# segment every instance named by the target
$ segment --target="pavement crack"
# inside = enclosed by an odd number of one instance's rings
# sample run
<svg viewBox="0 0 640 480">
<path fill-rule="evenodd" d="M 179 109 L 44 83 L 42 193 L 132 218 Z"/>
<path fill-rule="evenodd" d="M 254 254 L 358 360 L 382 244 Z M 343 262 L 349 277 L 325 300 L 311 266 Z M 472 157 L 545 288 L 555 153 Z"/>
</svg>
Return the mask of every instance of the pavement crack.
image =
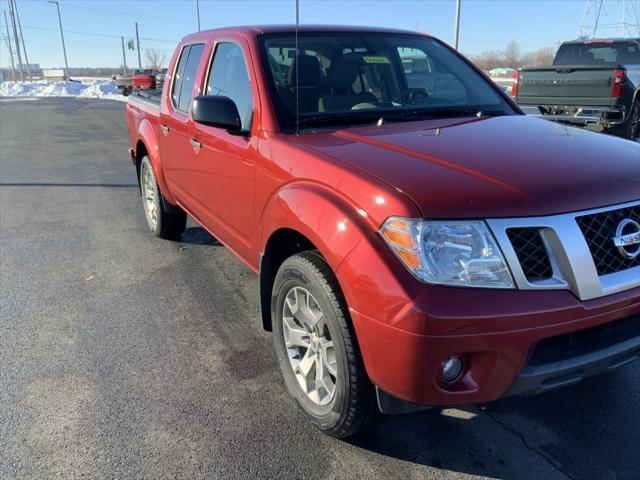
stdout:
<svg viewBox="0 0 640 480">
<path fill-rule="evenodd" d="M 486 409 L 484 413 L 498 425 L 513 435 L 520 439 L 525 448 L 538 455 L 555 470 L 565 477 L 572 480 L 577 480 L 572 475 L 566 472 L 559 467 L 554 460 L 554 459 L 542 451 L 531 445 L 529 443 L 523 434 L 499 419 Z"/>
</svg>

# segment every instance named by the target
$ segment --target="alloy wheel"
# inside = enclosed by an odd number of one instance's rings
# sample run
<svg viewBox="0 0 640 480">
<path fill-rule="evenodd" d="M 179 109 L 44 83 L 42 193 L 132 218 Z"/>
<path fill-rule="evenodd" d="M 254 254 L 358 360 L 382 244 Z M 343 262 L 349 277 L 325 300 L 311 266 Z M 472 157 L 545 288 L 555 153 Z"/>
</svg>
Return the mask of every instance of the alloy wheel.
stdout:
<svg viewBox="0 0 640 480">
<path fill-rule="evenodd" d="M 156 198 L 155 181 L 151 169 L 144 165 L 143 166 L 143 174 L 142 191 L 145 213 L 149 224 L 152 230 L 156 227 L 158 219 L 157 216 L 157 207 Z"/>
<path fill-rule="evenodd" d="M 286 294 L 282 318 L 284 339 L 290 365 L 301 388 L 310 400 L 321 406 L 327 405 L 335 397 L 337 374 L 337 368 L 335 348 L 322 311 L 318 303 L 308 290 L 302 287 L 294 287 Z"/>
</svg>

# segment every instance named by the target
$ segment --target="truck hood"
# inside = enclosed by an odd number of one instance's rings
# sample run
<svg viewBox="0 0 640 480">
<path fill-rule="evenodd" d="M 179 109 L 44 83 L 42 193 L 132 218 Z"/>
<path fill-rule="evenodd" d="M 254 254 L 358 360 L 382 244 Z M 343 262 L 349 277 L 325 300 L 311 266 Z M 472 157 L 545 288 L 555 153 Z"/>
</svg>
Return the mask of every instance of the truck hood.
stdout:
<svg viewBox="0 0 640 480">
<path fill-rule="evenodd" d="M 640 144 L 605 135 L 556 124 L 541 119 L 519 116 L 444 119 L 351 128 L 332 132 L 296 136 L 297 140 L 312 148 L 349 164 L 388 183 L 411 198 L 427 218 L 479 218 L 547 215 L 593 208 L 637 200 L 640 196 Z"/>
</svg>

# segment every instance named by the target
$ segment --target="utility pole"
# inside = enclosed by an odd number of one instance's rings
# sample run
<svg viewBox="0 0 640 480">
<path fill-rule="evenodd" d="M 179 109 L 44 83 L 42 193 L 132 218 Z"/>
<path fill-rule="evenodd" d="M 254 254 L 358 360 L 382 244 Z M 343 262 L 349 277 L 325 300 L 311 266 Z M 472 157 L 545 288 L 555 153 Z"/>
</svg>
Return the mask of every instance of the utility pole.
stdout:
<svg viewBox="0 0 640 480">
<path fill-rule="evenodd" d="M 461 10 L 461 0 L 456 0 L 455 20 L 454 33 L 454 48 L 458 51 L 459 43 L 460 20 Z"/>
<path fill-rule="evenodd" d="M 124 37 L 121 37 L 122 45 L 122 49 L 124 68 L 124 75 L 128 75 L 126 60 L 125 47 L 124 41 Z"/>
<path fill-rule="evenodd" d="M 11 62 L 13 81 L 15 82 L 17 79 L 14 61 L 13 54 L 13 50 L 12 50 L 8 24 L 6 10 L 4 12 L 4 16 L 7 36 L 6 37 L 6 43 L 9 50 Z"/>
<path fill-rule="evenodd" d="M 14 38 L 16 49 L 18 64 L 18 68 L 20 76 L 20 81 L 24 81 L 22 66 L 22 59 L 20 51 L 20 46 L 18 38 L 18 35 L 16 27 L 14 10 L 12 1 L 9 1 L 9 8 L 10 12 L 9 12 L 12 23 L 12 26 L 14 34 Z"/>
<path fill-rule="evenodd" d="M 59 23 L 63 51 L 65 63 L 65 76 L 68 81 L 70 79 L 69 75 L 69 71 L 67 57 L 65 44 L 62 25 L 59 4 L 57 0 L 48 0 L 48 2 L 56 5 Z"/>
<path fill-rule="evenodd" d="M 199 0 L 195 0 L 196 7 L 197 23 L 198 31 L 201 31 L 200 16 L 199 4 Z"/>
<path fill-rule="evenodd" d="M 137 49 L 138 59 L 139 65 L 139 69 L 142 70 L 141 57 L 140 48 L 139 35 L 138 28 L 138 24 L 136 21 L 135 24 L 136 35 Z"/>
<path fill-rule="evenodd" d="M 21 38 L 22 48 L 25 58 L 26 67 L 27 75 L 30 81 L 32 81 L 32 78 L 30 70 L 29 62 L 25 45 L 22 31 L 21 26 L 17 4 L 17 0 L 13 0 L 14 8 L 16 16 L 18 27 L 20 38 Z"/>
</svg>

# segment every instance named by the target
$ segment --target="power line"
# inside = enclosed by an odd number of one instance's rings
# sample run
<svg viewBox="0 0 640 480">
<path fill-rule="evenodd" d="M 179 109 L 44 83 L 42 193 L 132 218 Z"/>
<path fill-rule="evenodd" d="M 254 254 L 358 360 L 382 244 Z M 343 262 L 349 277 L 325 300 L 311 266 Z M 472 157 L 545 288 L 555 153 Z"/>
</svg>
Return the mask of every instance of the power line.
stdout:
<svg viewBox="0 0 640 480">
<path fill-rule="evenodd" d="M 120 35 L 115 35 L 111 34 L 82 32 L 67 30 L 65 28 L 64 33 L 66 34 L 81 35 L 94 37 L 115 38 L 120 38 Z M 140 37 L 141 41 L 142 40 L 157 42 L 164 42 L 168 43 L 177 44 L 179 40 L 164 39 L 147 37 Z M 58 32 L 60 30 L 51 28 L 35 26 L 29 26 L 23 25 L 23 28 L 27 29 Z"/>
<path fill-rule="evenodd" d="M 135 14 L 120 11 L 116 11 L 98 8 L 74 5 L 74 9 L 80 9 L 89 11 L 93 11 L 101 13 L 106 13 L 114 15 L 121 16 L 129 18 L 133 17 L 138 18 L 176 22 L 183 22 L 191 24 L 193 23 L 193 21 L 184 19 L 167 17 Z"/>
</svg>

